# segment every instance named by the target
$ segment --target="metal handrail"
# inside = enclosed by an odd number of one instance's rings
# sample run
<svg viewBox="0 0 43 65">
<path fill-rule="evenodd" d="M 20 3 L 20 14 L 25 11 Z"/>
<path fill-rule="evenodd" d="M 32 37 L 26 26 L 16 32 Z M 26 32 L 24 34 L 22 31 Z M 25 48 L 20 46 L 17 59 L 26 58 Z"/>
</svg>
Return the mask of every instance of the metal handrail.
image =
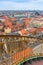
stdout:
<svg viewBox="0 0 43 65">
<path fill-rule="evenodd" d="M 25 41 L 25 38 L 34 38 L 35 39 L 43 40 L 43 36 L 42 37 L 32 37 L 32 36 L 0 35 L 0 38 L 2 38 L 2 39 L 5 38 L 7 40 L 7 43 L 8 43 L 8 37 L 10 37 L 10 38 L 15 38 L 16 37 L 16 38 L 21 38 L 22 40 L 16 40 L 14 42 L 24 42 Z M 14 62 L 12 61 L 12 65 L 15 63 L 18 64 L 24 61 L 27 59 L 27 57 L 26 58 L 24 57 L 22 61 L 19 60 L 18 63 L 17 62 Z M 0 61 L 1 63 L 2 61 L 12 60 L 12 55 L 14 55 L 14 53 L 11 55 L 9 58 L 7 58 L 1 61 Z M 34 54 L 30 57 L 31 58 L 31 57 L 43 56 L 43 54 L 42 55 L 40 54 L 38 55 L 37 54 L 35 55 Z M 24 39 L 22 39 L 23 37 Z M 11 42 L 12 43 L 12 41 Z M 2 43 L 2 42 L 1 42 Z M 28 58 L 29 58 L 29 57 Z"/>
</svg>

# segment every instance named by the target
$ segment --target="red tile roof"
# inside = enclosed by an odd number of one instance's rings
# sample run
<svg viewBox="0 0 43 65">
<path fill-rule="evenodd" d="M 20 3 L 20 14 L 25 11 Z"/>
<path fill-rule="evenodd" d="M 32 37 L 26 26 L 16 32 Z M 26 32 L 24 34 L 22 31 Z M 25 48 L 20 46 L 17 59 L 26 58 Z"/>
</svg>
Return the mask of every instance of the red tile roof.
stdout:
<svg viewBox="0 0 43 65">
<path fill-rule="evenodd" d="M 20 31 L 22 34 L 22 35 L 31 34 L 29 32 L 24 29 Z"/>
</svg>

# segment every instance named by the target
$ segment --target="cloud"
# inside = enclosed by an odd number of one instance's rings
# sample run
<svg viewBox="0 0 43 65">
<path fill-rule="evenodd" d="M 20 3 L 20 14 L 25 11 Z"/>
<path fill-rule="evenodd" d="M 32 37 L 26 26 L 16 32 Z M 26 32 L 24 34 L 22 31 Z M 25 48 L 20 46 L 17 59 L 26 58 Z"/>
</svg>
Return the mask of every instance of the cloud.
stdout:
<svg viewBox="0 0 43 65">
<path fill-rule="evenodd" d="M 43 2 L 43 0 L 32 0 L 35 2 Z"/>
<path fill-rule="evenodd" d="M 39 10 L 43 10 L 43 6 L 42 8 L 43 4 L 43 3 L 37 3 L 40 1 L 36 0 L 38 1 L 33 0 L 29 2 L 19 2 L 7 1 L 0 1 L 0 10 L 35 10 L 33 9 Z M 39 6 L 40 6 L 40 7 L 39 8 Z"/>
</svg>

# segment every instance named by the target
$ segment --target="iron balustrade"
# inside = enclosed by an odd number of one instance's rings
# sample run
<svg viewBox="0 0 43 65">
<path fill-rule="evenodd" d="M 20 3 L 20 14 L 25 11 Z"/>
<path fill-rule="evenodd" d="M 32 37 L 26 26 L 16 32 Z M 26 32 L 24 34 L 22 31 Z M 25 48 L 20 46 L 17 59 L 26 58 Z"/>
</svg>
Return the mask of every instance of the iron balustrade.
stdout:
<svg viewBox="0 0 43 65">
<path fill-rule="evenodd" d="M 33 49 L 35 46 L 40 45 L 41 42 L 43 45 L 43 37 L 33 37 L 25 36 L 21 36 L 9 35 L 0 35 L 0 56 L 1 60 L 0 61 L 0 65 L 4 63 L 8 63 L 6 64 L 9 65 L 10 62 L 10 65 L 15 64 L 17 64 L 17 62 L 13 62 L 12 57 L 14 55 L 18 52 L 22 51 L 29 47 L 31 47 Z M 38 56 L 43 56 L 43 54 L 39 53 L 41 54 L 36 54 L 35 56 L 33 53 L 31 57 Z M 18 63 L 26 59 L 27 57 L 26 58 L 24 57 L 23 59 L 18 61 Z M 41 45 L 41 47 L 42 47 L 42 46 Z M 40 51 L 41 51 L 41 50 L 40 49 Z M 24 55 L 25 55 L 25 54 L 24 53 Z"/>
</svg>

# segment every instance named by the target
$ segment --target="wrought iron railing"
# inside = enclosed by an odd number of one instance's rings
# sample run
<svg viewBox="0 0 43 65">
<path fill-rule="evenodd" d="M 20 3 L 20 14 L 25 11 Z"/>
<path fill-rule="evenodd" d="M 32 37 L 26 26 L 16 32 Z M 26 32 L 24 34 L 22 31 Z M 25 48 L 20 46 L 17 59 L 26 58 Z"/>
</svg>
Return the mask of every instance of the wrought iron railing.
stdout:
<svg viewBox="0 0 43 65">
<path fill-rule="evenodd" d="M 25 56 L 25 54 L 27 54 L 25 51 L 27 49 L 30 47 L 33 50 L 37 46 L 41 44 L 43 44 L 43 37 L 41 36 L 41 37 L 29 37 L 29 36 L 0 35 L 0 65 L 3 65 L 5 63 L 6 65 L 13 65 L 15 64 L 18 65 L 18 63 L 25 61 L 27 59 L 31 57 L 35 57 L 35 56 L 43 56 L 43 53 L 40 52 L 39 54 L 37 53 L 37 54 L 33 54 L 33 52 L 32 52 L 32 55 L 29 56 Z M 18 53 L 18 56 L 21 56 L 22 55 L 22 51 L 23 51 L 24 56 L 22 56 L 23 57 L 15 61 L 15 59 L 13 59 L 13 56 L 16 57 L 16 59 L 17 59 L 17 56 L 15 56 Z M 40 50 L 41 51 L 42 49 Z M 42 47 L 42 45 L 41 46 Z M 20 55 L 21 54 L 21 55 Z M 19 57 L 18 57 L 19 58 Z"/>
</svg>

